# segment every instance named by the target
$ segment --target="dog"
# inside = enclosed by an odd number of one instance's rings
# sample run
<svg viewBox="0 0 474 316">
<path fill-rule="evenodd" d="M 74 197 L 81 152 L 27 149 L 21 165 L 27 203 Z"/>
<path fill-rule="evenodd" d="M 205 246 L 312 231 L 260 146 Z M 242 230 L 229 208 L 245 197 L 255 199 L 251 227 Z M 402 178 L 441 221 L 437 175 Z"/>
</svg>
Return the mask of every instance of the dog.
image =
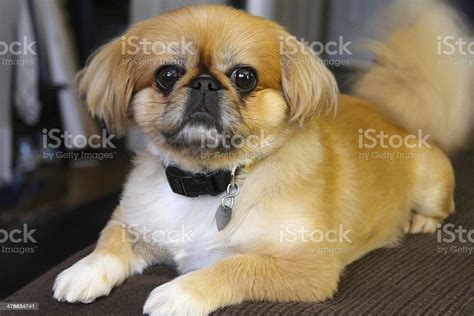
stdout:
<svg viewBox="0 0 474 316">
<path fill-rule="evenodd" d="M 79 75 L 79 90 L 92 113 L 119 135 L 131 123 L 137 124 L 147 137 L 147 149 L 137 154 L 118 206 L 101 234 L 94 251 L 58 275 L 53 286 L 53 297 L 60 301 L 89 303 L 102 296 L 107 296 L 116 285 L 154 264 L 173 264 L 181 276 L 154 289 L 144 304 L 143 312 L 152 315 L 205 315 L 223 307 L 247 301 L 289 301 L 322 302 L 334 296 L 344 267 L 376 248 L 398 246 L 406 233 L 432 233 L 440 223 L 454 211 L 453 193 L 455 182 L 449 155 L 461 148 L 468 135 L 471 115 L 469 68 L 453 63 L 438 63 L 437 36 L 461 36 L 462 30 L 454 13 L 447 6 L 433 1 L 417 10 L 408 2 L 391 13 L 402 12 L 383 41 L 370 43 L 376 62 L 357 79 L 351 95 L 340 95 L 333 75 L 311 50 L 276 23 L 229 7 L 209 5 L 185 7 L 134 25 L 124 35 L 99 48 Z"/>
</svg>

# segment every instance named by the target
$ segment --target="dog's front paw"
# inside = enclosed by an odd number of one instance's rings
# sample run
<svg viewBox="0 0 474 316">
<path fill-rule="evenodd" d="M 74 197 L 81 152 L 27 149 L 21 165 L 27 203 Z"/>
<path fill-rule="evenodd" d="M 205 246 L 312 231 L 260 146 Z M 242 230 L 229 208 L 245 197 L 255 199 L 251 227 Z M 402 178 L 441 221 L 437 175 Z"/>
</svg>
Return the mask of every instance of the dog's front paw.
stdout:
<svg viewBox="0 0 474 316">
<path fill-rule="evenodd" d="M 174 280 L 157 287 L 150 294 L 143 308 L 143 313 L 151 316 L 164 315 L 207 315 L 214 310 L 206 303 L 196 297 L 183 286 L 186 281 L 186 274 Z"/>
<path fill-rule="evenodd" d="M 112 289 L 116 284 L 124 279 L 124 271 L 119 259 L 109 255 L 89 255 L 79 261 L 69 268 L 60 273 L 57 277 L 53 286 L 54 298 L 60 301 L 90 303 L 99 297 L 108 295 Z"/>
<path fill-rule="evenodd" d="M 439 225 L 442 221 L 440 219 L 431 217 L 416 213 L 413 213 L 412 217 L 410 222 L 406 224 L 405 229 L 405 233 L 417 234 L 418 233 L 434 233 Z"/>
</svg>

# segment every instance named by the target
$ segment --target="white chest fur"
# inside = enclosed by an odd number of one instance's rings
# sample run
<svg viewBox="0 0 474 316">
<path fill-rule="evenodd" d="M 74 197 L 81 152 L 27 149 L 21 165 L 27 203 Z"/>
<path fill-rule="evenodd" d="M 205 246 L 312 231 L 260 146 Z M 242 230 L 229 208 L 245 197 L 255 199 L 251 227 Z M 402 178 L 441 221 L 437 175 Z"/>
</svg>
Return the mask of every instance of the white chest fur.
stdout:
<svg viewBox="0 0 474 316">
<path fill-rule="evenodd" d="M 120 205 L 122 210 L 119 220 L 125 224 L 132 238 L 140 240 L 148 252 L 152 252 L 155 262 L 174 262 L 179 271 L 183 273 L 208 266 L 223 258 L 232 254 L 229 245 L 229 238 L 225 238 L 222 233 L 217 230 L 215 219 L 215 214 L 222 196 L 202 196 L 194 198 L 185 197 L 172 192 L 167 182 L 164 170 L 160 163 L 153 155 L 145 153 L 139 156 L 136 161 L 136 166 L 127 181 Z"/>
</svg>

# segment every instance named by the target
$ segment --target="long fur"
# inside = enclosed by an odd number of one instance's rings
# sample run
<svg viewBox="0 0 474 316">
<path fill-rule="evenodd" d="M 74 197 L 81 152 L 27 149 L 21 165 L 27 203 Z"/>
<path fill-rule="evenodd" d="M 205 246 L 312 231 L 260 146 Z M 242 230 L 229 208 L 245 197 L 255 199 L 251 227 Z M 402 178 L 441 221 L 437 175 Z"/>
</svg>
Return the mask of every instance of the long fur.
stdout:
<svg viewBox="0 0 474 316">
<path fill-rule="evenodd" d="M 344 267 L 372 250 L 398 244 L 406 232 L 421 233 L 435 232 L 439 224 L 454 211 L 454 174 L 448 158 L 433 142 L 420 146 L 384 146 L 381 141 L 372 146 L 361 146 L 360 133 L 371 129 L 406 139 L 414 129 L 424 128 L 448 151 L 460 145 L 467 132 L 467 76 L 463 67 L 448 66 L 444 69 L 436 65 L 435 42 L 428 40 L 429 31 L 458 30 L 445 7 L 435 6 L 433 12 L 412 14 L 416 19 L 393 30 L 386 43 L 376 45 L 378 62 L 357 84 L 356 92 L 370 100 L 337 94 L 334 78 L 319 60 L 291 38 L 280 44 L 289 34 L 276 24 L 223 6 L 196 6 L 174 11 L 132 27 L 125 35 L 170 43 L 185 37 L 195 41 L 193 54 L 136 55 L 123 57 L 120 45 L 111 43 L 99 52 L 83 73 L 81 86 L 91 111 L 117 129 L 125 124 L 127 112 L 132 111 L 134 119 L 149 138 L 148 149 L 137 157 L 118 206 L 92 253 L 59 275 L 54 284 L 54 297 L 61 301 L 88 303 L 101 296 L 108 295 L 113 287 L 132 275 L 155 263 L 173 263 L 182 275 L 152 291 L 144 306 L 144 312 L 153 315 L 206 315 L 222 307 L 251 300 L 321 302 L 334 296 Z M 263 131 L 267 140 L 258 145 L 234 148 L 233 155 L 201 156 L 188 148 L 215 155 L 221 151 L 190 142 L 181 148 L 166 146 L 167 132 L 181 126 L 189 93 L 189 82 L 204 70 L 211 72 L 224 88 L 223 116 L 236 134 L 255 136 Z M 188 198 L 171 192 L 162 163 L 176 165 L 186 171 L 216 170 L 240 164 L 236 180 L 240 187 L 229 225 L 219 232 L 215 224 L 215 215 L 223 195 Z M 156 67 L 177 59 L 183 60 L 187 71 L 168 95 L 159 91 L 154 83 Z M 240 97 L 226 72 L 241 63 L 252 65 L 258 72 L 258 86 L 251 95 Z M 186 129 L 187 138 L 198 137 L 204 127 Z M 336 107 L 337 115 L 324 115 Z M 378 108 L 384 108 L 390 117 L 382 115 Z M 140 63 L 151 58 L 153 63 Z"/>
<path fill-rule="evenodd" d="M 456 64 L 456 61 L 466 61 L 473 56 L 461 54 L 458 50 L 452 54 L 442 54 L 438 47 L 440 40 L 446 36 L 453 36 L 457 39 L 466 37 L 460 17 L 449 7 L 439 1 L 402 1 L 389 8 L 385 14 L 375 21 L 374 29 L 382 30 L 387 33 L 383 41 L 368 41 L 366 46 L 375 56 L 375 64 L 355 84 L 353 93 L 373 102 L 383 109 L 400 126 L 413 133 L 420 129 L 439 145 L 445 151 L 450 153 L 463 146 L 468 136 L 472 122 L 473 107 L 471 90 L 473 81 L 474 66 L 466 64 Z"/>
</svg>

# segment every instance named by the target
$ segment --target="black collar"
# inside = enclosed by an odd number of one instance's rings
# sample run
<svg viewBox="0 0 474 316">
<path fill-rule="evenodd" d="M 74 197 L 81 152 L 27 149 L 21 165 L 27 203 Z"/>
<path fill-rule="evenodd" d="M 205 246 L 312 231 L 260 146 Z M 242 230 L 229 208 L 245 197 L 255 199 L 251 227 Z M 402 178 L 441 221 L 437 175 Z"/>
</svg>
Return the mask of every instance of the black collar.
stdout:
<svg viewBox="0 0 474 316">
<path fill-rule="evenodd" d="M 195 174 L 190 173 L 173 166 L 167 166 L 165 169 L 168 182 L 170 187 L 174 193 L 189 197 L 196 197 L 200 195 L 210 195 L 215 196 L 225 191 L 231 179 L 231 171 L 221 170 L 205 174 L 201 173 Z"/>
</svg>

